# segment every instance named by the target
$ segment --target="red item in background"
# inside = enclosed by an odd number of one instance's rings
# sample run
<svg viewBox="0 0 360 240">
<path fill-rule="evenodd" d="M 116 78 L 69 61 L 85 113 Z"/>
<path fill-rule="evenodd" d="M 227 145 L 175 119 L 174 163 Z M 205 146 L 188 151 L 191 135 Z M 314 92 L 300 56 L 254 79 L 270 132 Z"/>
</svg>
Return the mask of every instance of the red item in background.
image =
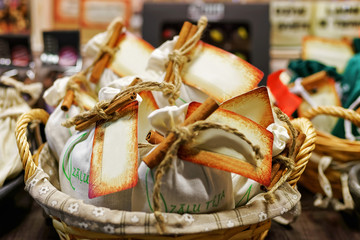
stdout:
<svg viewBox="0 0 360 240">
<path fill-rule="evenodd" d="M 59 65 L 64 66 L 75 66 L 77 61 L 77 55 L 76 50 L 74 47 L 70 46 L 64 46 L 59 52 Z"/>
<path fill-rule="evenodd" d="M 276 105 L 286 114 L 290 117 L 295 111 L 298 108 L 302 101 L 302 99 L 294 94 L 290 92 L 290 91 L 286 85 L 282 83 L 280 79 L 280 74 L 285 70 L 279 70 L 269 75 L 267 81 L 267 85 L 275 99 L 276 99 Z"/>
<path fill-rule="evenodd" d="M 12 57 L 12 63 L 14 66 L 25 67 L 29 65 L 30 59 L 30 55 L 27 48 L 25 46 L 21 45 L 15 45 L 12 50 L 12 54 L 11 59 Z"/>
</svg>

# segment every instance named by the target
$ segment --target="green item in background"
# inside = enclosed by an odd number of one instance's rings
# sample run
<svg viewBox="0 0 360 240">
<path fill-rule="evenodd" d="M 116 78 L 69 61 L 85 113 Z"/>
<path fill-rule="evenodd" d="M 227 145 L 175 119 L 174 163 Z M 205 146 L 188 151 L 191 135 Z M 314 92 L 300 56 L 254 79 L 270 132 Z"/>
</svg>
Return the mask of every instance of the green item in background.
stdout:
<svg viewBox="0 0 360 240">
<path fill-rule="evenodd" d="M 356 53 L 360 53 L 360 38 L 354 38 L 353 40 L 353 44 L 354 52 Z"/>
<path fill-rule="evenodd" d="M 343 79 L 341 83 L 341 87 L 343 92 L 342 103 L 343 108 L 348 108 L 360 95 L 360 52 L 354 56 L 354 57 L 350 59 L 345 70 L 343 74 Z M 344 119 L 339 119 L 332 132 L 333 135 L 341 138 L 345 138 Z M 357 139 L 360 135 L 356 126 L 352 124 L 352 133 Z"/>
<path fill-rule="evenodd" d="M 342 96 L 342 106 L 347 109 L 360 94 L 360 90 L 359 86 L 360 82 L 360 53 L 358 53 L 351 58 L 348 63 L 343 74 L 343 78 L 341 82 Z"/>
<path fill-rule="evenodd" d="M 313 74 L 323 70 L 325 70 L 329 76 L 333 77 L 336 81 L 342 81 L 342 75 L 338 73 L 337 72 L 335 67 L 328 66 L 321 63 L 317 61 L 311 60 L 307 60 L 295 59 L 297 60 L 292 60 L 289 62 L 288 69 L 292 70 L 293 74 L 293 75 L 290 82 L 294 82 L 297 78 L 302 77 L 306 77 Z"/>
</svg>

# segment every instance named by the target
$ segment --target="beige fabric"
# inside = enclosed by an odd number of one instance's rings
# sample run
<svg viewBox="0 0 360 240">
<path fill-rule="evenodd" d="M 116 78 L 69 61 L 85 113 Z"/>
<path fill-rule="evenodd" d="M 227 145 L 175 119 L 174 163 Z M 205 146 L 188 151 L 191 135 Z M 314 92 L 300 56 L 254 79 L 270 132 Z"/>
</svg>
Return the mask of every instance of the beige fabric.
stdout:
<svg viewBox="0 0 360 240">
<path fill-rule="evenodd" d="M 33 176 L 29 178 L 26 184 L 26 189 L 40 205 L 44 208 L 46 213 L 59 218 L 67 224 L 73 226 L 93 231 L 119 235 L 130 234 L 147 234 L 156 233 L 156 221 L 152 213 L 122 211 L 86 204 L 81 200 L 73 198 L 61 192 L 52 185 L 53 179 L 48 174 L 39 168 Z M 187 234 L 214 230 L 252 224 L 281 215 L 293 208 L 300 199 L 300 193 L 285 183 L 275 192 L 277 201 L 271 204 L 265 201 L 263 194 L 259 194 L 249 201 L 246 205 L 233 210 L 226 211 L 209 214 L 182 214 L 165 213 L 166 225 L 164 234 Z M 40 154 L 40 162 L 44 163 L 43 159 L 47 154 Z M 54 161 L 53 157 L 46 160 L 49 161 Z M 45 147 L 43 151 L 47 151 Z"/>
<path fill-rule="evenodd" d="M 0 88 L 0 187 L 2 186 L 7 178 L 12 178 L 16 176 L 20 173 L 22 169 L 22 165 L 18 151 L 15 138 L 15 132 L 16 122 L 18 118 L 21 114 L 30 110 L 30 108 L 21 96 L 19 92 L 14 88 Z"/>
<path fill-rule="evenodd" d="M 42 92 L 43 88 L 43 87 L 42 83 L 38 82 L 37 82 L 30 84 L 25 84 L 22 82 L 21 82 L 9 77 L 2 76 L 0 81 L 7 85 L 13 86 L 19 93 L 24 93 L 29 95 L 31 97 L 30 98 L 27 102 L 28 105 L 32 106 L 39 98 Z"/>
<path fill-rule="evenodd" d="M 330 203 L 335 210 L 339 211 L 349 209 L 354 209 L 354 203 L 351 196 L 348 185 L 348 175 L 347 171 L 342 171 L 341 177 L 340 177 L 342 189 L 343 199 L 344 197 L 344 203 L 340 202 L 339 200 L 334 198 L 330 181 L 327 178 L 325 174 L 325 170 L 332 165 L 334 169 L 338 164 L 329 156 L 320 156 L 313 153 L 312 159 L 309 159 L 318 163 L 318 178 L 320 185 L 324 192 L 325 196 L 319 193 L 316 194 L 314 204 L 315 206 L 323 208 L 327 208 Z M 340 164 L 338 167 L 340 171 L 341 169 Z"/>
</svg>

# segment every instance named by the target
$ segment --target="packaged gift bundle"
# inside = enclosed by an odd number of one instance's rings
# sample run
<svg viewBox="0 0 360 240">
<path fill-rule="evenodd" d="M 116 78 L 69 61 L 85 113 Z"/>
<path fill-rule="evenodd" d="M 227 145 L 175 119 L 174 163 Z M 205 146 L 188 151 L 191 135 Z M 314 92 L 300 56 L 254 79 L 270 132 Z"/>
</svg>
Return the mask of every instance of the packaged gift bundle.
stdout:
<svg viewBox="0 0 360 240">
<path fill-rule="evenodd" d="M 75 132 L 74 128 L 65 129 L 61 124 L 70 118 L 78 114 L 95 106 L 98 90 L 103 86 L 122 76 L 130 75 L 144 71 L 145 67 L 143 67 L 142 61 L 146 61 L 150 54 L 150 52 L 153 48 L 143 40 L 136 37 L 127 32 L 120 19 L 115 19 L 109 26 L 107 31 L 96 36 L 87 43 L 85 47 L 84 54 L 91 63 L 80 72 L 72 76 L 57 79 L 51 87 L 44 92 L 44 99 L 47 104 L 56 108 L 51 114 L 45 129 L 46 138 L 50 148 L 56 159 L 59 159 L 61 152 L 64 147 L 66 142 Z M 129 57 L 125 60 L 126 56 L 136 56 L 135 54 L 143 60 L 135 63 Z M 116 74 L 108 68 L 117 69 Z"/>
<path fill-rule="evenodd" d="M 0 188 L 3 186 L 4 182 L 18 176 L 22 170 L 21 162 L 17 147 L 15 146 L 16 142 L 14 133 L 17 119 L 24 113 L 29 111 L 31 108 L 28 103 L 34 103 L 40 96 L 42 89 L 42 84 L 40 83 L 25 84 L 13 78 L 2 76 L 0 79 L 0 124 L 1 128 L 0 133 L 0 147 L 1 145 L 0 154 Z M 23 95 L 26 94 L 29 101 L 26 101 Z"/>
<path fill-rule="evenodd" d="M 359 161 L 359 144 L 357 140 L 360 115 L 356 112 L 359 105 L 359 92 L 357 81 L 359 77 L 358 57 L 349 41 L 309 37 L 303 40 L 302 59 L 290 61 L 288 68 L 271 74 L 268 79 L 268 85 L 279 107 L 290 116 L 297 117 L 304 117 L 310 119 L 317 131 L 316 147 L 300 182 L 305 187 L 316 194 L 315 205 L 321 207 L 326 207 L 330 204 L 337 210 L 353 209 L 354 204 L 349 191 L 348 182 L 348 173 L 352 166 Z"/>
<path fill-rule="evenodd" d="M 201 35 L 206 27 L 207 19 L 203 16 L 196 25 L 185 22 L 178 36 L 152 51 L 143 70 L 113 80 L 98 91 L 98 103 L 90 109 L 74 115 L 62 122 L 62 126 L 73 130 L 72 134 L 62 146 L 58 161 L 49 151 L 50 143 L 46 143 L 39 154 L 33 157 L 27 149 L 26 125 L 33 120 L 39 120 L 48 125 L 47 114 L 41 110 L 34 110 L 24 115 L 18 123 L 16 133 L 19 149 L 26 171 L 25 178 L 29 192 L 53 219 L 54 226 L 63 238 L 99 238 L 148 239 L 169 238 L 204 239 L 213 238 L 265 239 L 271 219 L 279 217 L 299 203 L 300 195 L 295 186 L 303 171 L 314 147 L 315 133 L 309 120 L 301 118 L 291 121 L 282 111 L 272 106 L 266 87 L 256 87 L 264 75 L 257 68 L 229 53 L 200 41 Z M 134 58 L 129 51 L 127 58 Z"/>
</svg>

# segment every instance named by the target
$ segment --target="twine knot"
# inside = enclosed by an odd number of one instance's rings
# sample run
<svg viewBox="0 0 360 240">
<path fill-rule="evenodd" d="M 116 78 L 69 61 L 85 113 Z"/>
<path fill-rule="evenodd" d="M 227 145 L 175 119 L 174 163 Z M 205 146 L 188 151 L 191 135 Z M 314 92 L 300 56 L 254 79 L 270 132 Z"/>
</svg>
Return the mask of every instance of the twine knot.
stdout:
<svg viewBox="0 0 360 240">
<path fill-rule="evenodd" d="M 189 59 L 189 57 L 184 55 L 180 50 L 174 50 L 173 52 L 169 53 L 168 57 L 170 58 L 168 59 L 174 62 L 174 64 L 182 65 L 188 61 Z"/>
<path fill-rule="evenodd" d="M 95 106 L 94 105 L 93 112 L 97 115 L 102 119 L 109 120 L 114 118 L 114 114 L 116 114 L 116 112 L 112 114 L 108 114 L 104 111 L 104 107 L 108 105 L 106 101 L 102 101 L 98 102 Z"/>
<path fill-rule="evenodd" d="M 107 53 L 109 54 L 112 59 L 113 57 L 120 48 L 119 47 L 119 46 L 112 48 L 106 45 L 102 45 L 100 49 L 101 53 Z"/>
<path fill-rule="evenodd" d="M 198 27 L 204 27 L 205 28 L 207 26 L 208 22 L 208 20 L 206 16 L 201 16 L 199 20 L 198 21 Z"/>
</svg>

